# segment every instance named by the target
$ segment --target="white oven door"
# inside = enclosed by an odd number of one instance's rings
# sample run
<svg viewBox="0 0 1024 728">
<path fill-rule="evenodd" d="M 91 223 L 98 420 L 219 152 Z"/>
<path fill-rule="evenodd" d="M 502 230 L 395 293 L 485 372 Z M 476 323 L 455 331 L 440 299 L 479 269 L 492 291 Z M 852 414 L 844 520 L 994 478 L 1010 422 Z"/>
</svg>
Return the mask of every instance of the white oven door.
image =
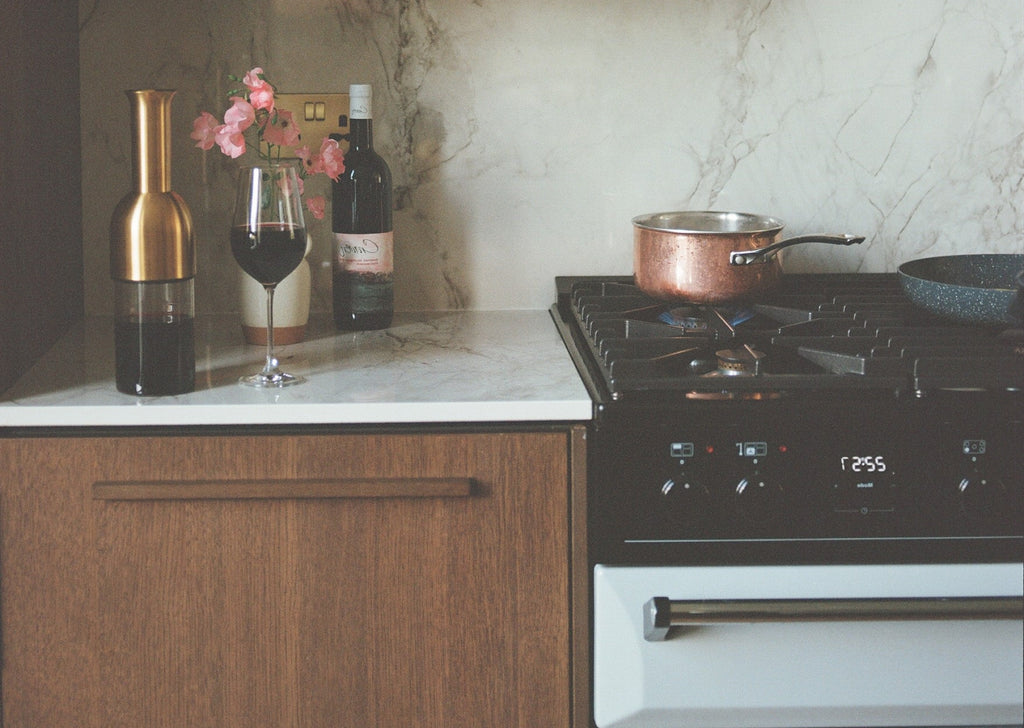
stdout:
<svg viewBox="0 0 1024 728">
<path fill-rule="evenodd" d="M 594 572 L 594 719 L 598 728 L 783 728 L 837 726 L 966 726 L 1021 725 L 1024 720 L 1024 624 L 1019 615 L 1024 569 L 1020 563 L 977 565 L 783 566 L 731 567 L 650 567 L 596 566 Z M 901 612 L 907 603 L 930 611 L 913 616 Z M 663 629 L 666 618 L 691 625 Z M 962 615 L 942 612 L 949 607 L 966 609 Z M 783 609 L 762 611 L 777 599 Z"/>
</svg>

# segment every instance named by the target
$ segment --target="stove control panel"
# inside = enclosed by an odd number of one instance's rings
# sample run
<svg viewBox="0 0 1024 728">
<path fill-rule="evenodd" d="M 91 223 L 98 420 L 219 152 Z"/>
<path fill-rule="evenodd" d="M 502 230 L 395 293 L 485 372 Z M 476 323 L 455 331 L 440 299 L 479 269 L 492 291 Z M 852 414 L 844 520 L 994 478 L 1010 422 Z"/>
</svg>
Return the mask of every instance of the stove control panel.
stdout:
<svg viewBox="0 0 1024 728">
<path fill-rule="evenodd" d="M 692 544 L 705 548 L 716 543 L 803 542 L 809 545 L 826 541 L 959 539 L 1022 536 L 1024 488 L 1024 425 L 1020 419 L 989 421 L 980 418 L 939 416 L 925 408 L 895 417 L 872 417 L 854 412 L 809 411 L 780 417 L 701 418 L 657 417 L 629 442 L 613 443 L 599 430 L 591 440 L 590 497 L 592 541 L 600 544 Z"/>
</svg>

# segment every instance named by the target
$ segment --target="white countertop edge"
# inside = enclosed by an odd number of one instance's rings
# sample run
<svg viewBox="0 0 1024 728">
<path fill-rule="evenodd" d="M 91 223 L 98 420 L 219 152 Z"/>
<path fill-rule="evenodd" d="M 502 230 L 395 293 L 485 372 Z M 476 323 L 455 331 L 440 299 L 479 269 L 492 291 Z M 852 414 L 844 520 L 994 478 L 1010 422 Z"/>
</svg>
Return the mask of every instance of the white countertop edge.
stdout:
<svg viewBox="0 0 1024 728">
<path fill-rule="evenodd" d="M 525 422 L 588 421 L 592 416 L 590 401 L 567 400 L 535 402 L 414 402 L 272 405 L 232 405 L 226 404 L 178 406 L 172 404 L 118 407 L 68 406 L 9 408 L 0 409 L 0 426 L 17 428 L 181 426 L 341 425 L 412 424 L 457 424 L 463 422 Z"/>
<path fill-rule="evenodd" d="M 591 400 L 547 311 L 461 311 L 406 313 L 396 317 L 395 325 L 384 332 L 337 333 L 330 318 L 311 319 L 310 335 L 302 343 L 282 349 L 288 366 L 307 376 L 307 384 L 282 390 L 258 390 L 237 386 L 237 377 L 256 368 L 262 352 L 242 343 L 235 316 L 215 314 L 202 319 L 197 336 L 195 391 L 183 395 L 135 398 L 115 391 L 112 330 L 110 319 L 90 316 L 74 326 L 0 398 L 0 428 L 62 428 L 351 425 L 563 422 L 589 421 L 593 416 Z"/>
</svg>

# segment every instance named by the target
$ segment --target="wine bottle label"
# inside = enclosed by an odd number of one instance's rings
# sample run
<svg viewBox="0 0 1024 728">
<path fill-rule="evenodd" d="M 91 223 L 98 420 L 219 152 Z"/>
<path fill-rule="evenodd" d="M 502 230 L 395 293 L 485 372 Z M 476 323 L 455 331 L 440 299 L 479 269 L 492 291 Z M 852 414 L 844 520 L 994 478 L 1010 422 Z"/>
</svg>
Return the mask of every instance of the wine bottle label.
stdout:
<svg viewBox="0 0 1024 728">
<path fill-rule="evenodd" d="M 393 270 L 393 232 L 357 234 L 335 233 L 335 269 L 356 273 L 392 274 Z"/>
</svg>

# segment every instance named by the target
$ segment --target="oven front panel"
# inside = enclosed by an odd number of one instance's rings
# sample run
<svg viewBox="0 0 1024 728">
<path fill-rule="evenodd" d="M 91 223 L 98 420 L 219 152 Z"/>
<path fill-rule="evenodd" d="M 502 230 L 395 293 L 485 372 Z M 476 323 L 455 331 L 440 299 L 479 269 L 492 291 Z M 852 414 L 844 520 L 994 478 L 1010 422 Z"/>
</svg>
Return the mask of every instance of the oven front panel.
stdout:
<svg viewBox="0 0 1024 728">
<path fill-rule="evenodd" d="M 672 628 L 662 639 L 645 638 L 645 613 L 653 596 L 677 600 L 814 600 L 918 598 L 1021 597 L 1024 568 L 1019 564 L 669 567 L 595 566 L 594 571 L 594 722 L 600 728 L 699 728 L 863 726 L 946 726 L 1022 725 L 1024 626 L 1020 618 L 905 621 L 818 621 L 744 622 Z"/>
<path fill-rule="evenodd" d="M 1021 501 L 1024 490 L 1023 401 L 1010 401 L 1000 410 L 931 402 L 873 401 L 865 397 L 840 401 L 826 397 L 816 400 L 765 402 L 688 402 L 675 409 L 615 410 L 599 421 L 589 441 L 591 563 L 682 564 L 1020 561 L 1023 547 Z"/>
</svg>

